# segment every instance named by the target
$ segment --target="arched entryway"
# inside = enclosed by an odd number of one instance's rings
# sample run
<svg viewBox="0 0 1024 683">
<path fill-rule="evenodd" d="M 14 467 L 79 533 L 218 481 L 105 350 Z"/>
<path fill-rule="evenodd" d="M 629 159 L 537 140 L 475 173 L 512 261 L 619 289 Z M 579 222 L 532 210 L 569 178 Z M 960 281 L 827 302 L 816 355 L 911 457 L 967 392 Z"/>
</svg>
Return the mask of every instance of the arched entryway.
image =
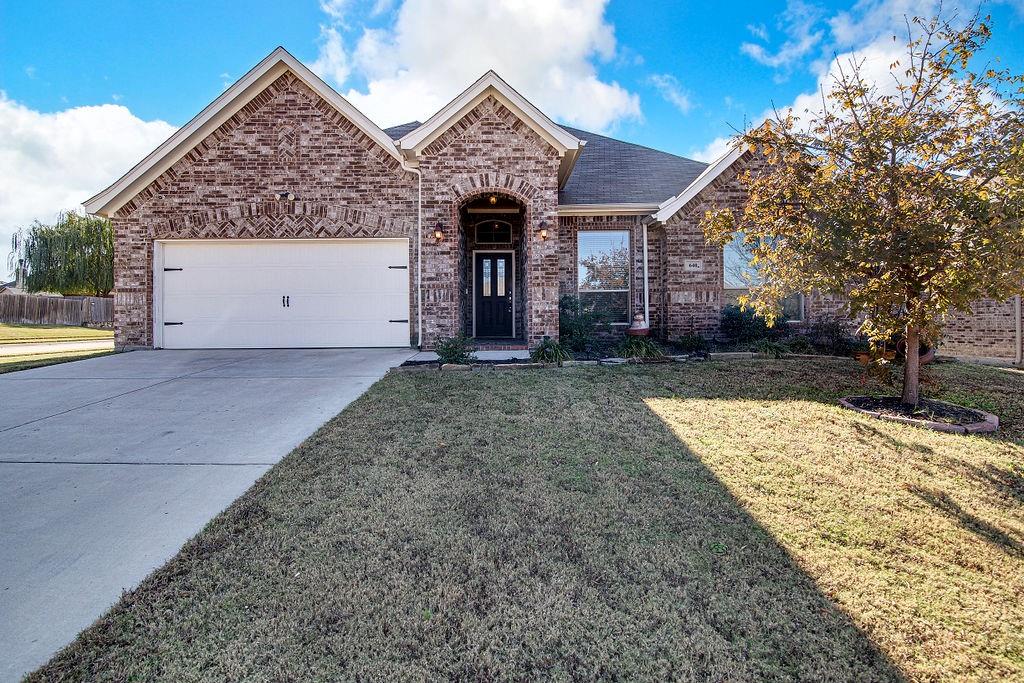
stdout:
<svg viewBox="0 0 1024 683">
<path fill-rule="evenodd" d="M 524 344 L 526 339 L 526 252 L 525 235 L 528 222 L 527 207 L 519 200 L 511 195 L 495 191 L 477 194 L 465 200 L 458 210 L 459 227 L 460 317 L 461 331 L 467 336 L 477 339 L 479 344 Z"/>
</svg>

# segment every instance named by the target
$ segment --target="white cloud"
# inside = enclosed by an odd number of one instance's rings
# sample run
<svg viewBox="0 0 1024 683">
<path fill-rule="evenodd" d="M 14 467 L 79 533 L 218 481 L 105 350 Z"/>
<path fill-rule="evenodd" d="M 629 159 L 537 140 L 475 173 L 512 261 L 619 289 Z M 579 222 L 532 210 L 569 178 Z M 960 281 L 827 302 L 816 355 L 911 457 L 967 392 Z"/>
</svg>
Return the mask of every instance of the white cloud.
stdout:
<svg viewBox="0 0 1024 683">
<path fill-rule="evenodd" d="M 351 71 L 351 66 L 339 32 L 334 26 L 320 25 L 320 44 L 318 58 L 309 65 L 310 69 L 323 79 L 332 81 L 336 83 L 345 83 Z"/>
<path fill-rule="evenodd" d="M 732 136 L 725 136 L 721 137 L 717 137 L 704 147 L 695 149 L 689 152 L 687 156 L 698 161 L 709 162 L 713 161 L 724 155 L 730 149 L 730 145 L 733 140 Z"/>
<path fill-rule="evenodd" d="M 906 62 L 907 17 L 933 15 L 939 11 L 940 0 L 860 0 L 852 7 L 824 20 L 830 33 L 825 43 L 841 53 L 829 59 L 814 59 L 808 66 L 816 77 L 815 88 L 798 95 L 791 102 L 775 102 L 781 116 L 789 110 L 806 123 L 808 111 L 815 112 L 821 109 L 821 92 L 829 92 L 840 67 L 849 72 L 851 60 L 862 61 L 861 73 L 867 82 L 890 94 L 896 93 L 896 84 L 890 73 L 890 65 L 898 61 Z M 731 137 L 718 137 L 705 147 L 690 152 L 692 157 L 703 160 L 714 159 L 724 151 Z M 977 4 L 965 3 L 958 8 L 960 21 L 969 19 L 977 8 Z M 760 114 L 750 118 L 750 125 L 759 125 L 762 121 L 775 115 L 774 108 L 765 108 Z M 1024 11 L 1024 0 L 1002 0 L 1007 3 L 1017 5 Z"/>
<path fill-rule="evenodd" d="M 767 42 L 769 39 L 769 34 L 765 25 L 763 24 L 748 24 L 747 29 L 752 35 L 761 40 Z"/>
<path fill-rule="evenodd" d="M 331 19 L 339 22 L 344 20 L 345 14 L 350 3 L 349 0 L 320 0 L 319 5 L 321 10 L 327 14 Z"/>
<path fill-rule="evenodd" d="M 818 25 L 822 17 L 822 12 L 818 7 L 806 3 L 801 0 L 788 0 L 786 8 L 779 18 L 779 26 L 786 35 L 786 41 L 773 53 L 761 44 L 746 42 L 741 44 L 741 51 L 756 61 L 770 67 L 780 69 L 789 69 L 821 43 L 825 33 Z M 751 32 L 763 40 L 767 40 L 767 32 L 763 26 L 747 26 Z"/>
<path fill-rule="evenodd" d="M 6 256 L 11 235 L 17 227 L 28 226 L 33 220 L 52 221 L 60 211 L 80 208 L 82 202 L 107 186 L 176 131 L 174 126 L 162 121 L 145 121 L 132 114 L 126 107 L 112 104 L 77 107 L 53 113 L 41 113 L 10 99 L 0 90 L 0 175 L 4 180 L 0 187 L 0 268 L 6 276 Z"/>
<path fill-rule="evenodd" d="M 647 79 L 659 92 L 662 97 L 674 106 L 682 113 L 688 113 L 692 107 L 692 103 L 689 97 L 680 84 L 677 78 L 669 74 L 654 74 Z"/>
<path fill-rule="evenodd" d="M 405 0 L 385 28 L 365 29 L 347 61 L 352 70 L 333 73 L 322 64 L 323 50 L 317 61 L 327 78 L 340 87 L 351 72 L 365 79 L 365 86 L 350 87 L 345 96 L 379 125 L 387 126 L 431 116 L 487 70 L 493 69 L 552 118 L 591 129 L 607 130 L 621 120 L 641 118 L 639 97 L 617 83 L 600 79 L 594 63 L 613 59 L 617 53 L 613 27 L 604 18 L 606 0 L 520 0 L 516 2 L 479 2 L 475 0 Z M 344 54 L 339 36 L 337 46 Z"/>
</svg>

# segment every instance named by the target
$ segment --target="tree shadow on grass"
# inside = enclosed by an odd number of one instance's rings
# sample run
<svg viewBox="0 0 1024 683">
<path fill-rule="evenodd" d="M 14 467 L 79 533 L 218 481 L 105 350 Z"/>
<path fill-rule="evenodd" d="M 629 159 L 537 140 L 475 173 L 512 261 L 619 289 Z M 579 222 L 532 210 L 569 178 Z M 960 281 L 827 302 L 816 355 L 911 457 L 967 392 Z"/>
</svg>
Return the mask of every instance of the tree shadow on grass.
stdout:
<svg viewBox="0 0 1024 683">
<path fill-rule="evenodd" d="M 907 489 L 920 499 L 956 522 L 962 527 L 987 542 L 996 546 L 1011 555 L 1024 558 L 1024 543 L 1018 538 L 989 523 L 964 509 L 946 493 L 936 489 L 930 489 L 918 486 L 911 486 Z"/>
<path fill-rule="evenodd" d="M 954 464 L 965 474 L 976 481 L 987 486 L 999 497 L 1012 500 L 1019 504 L 1024 504 L 1024 470 L 1020 467 L 999 467 L 989 463 L 979 466 L 959 462 Z"/>
<path fill-rule="evenodd" d="M 403 374 L 388 377 L 298 448 L 32 679 L 259 679 L 486 680 L 901 681 L 904 676 L 861 629 L 828 598 L 781 545 L 632 389 L 598 373 Z"/>
</svg>

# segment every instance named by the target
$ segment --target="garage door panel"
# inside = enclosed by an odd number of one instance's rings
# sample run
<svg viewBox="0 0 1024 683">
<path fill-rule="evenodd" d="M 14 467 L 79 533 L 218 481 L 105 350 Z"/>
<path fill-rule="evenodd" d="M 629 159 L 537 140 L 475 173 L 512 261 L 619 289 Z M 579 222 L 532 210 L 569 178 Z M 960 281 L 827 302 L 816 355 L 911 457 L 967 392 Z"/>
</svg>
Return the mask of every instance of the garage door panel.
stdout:
<svg viewBox="0 0 1024 683">
<path fill-rule="evenodd" d="M 228 324 L 214 321 L 195 321 L 187 332 L 180 326 L 166 327 L 165 332 L 165 348 L 283 348 L 296 347 L 293 334 L 285 327 L 258 321 L 245 321 Z M 347 322 L 343 323 L 311 323 L 304 331 L 301 347 L 364 347 L 369 345 L 365 340 L 374 338 L 376 346 L 409 346 L 408 325 L 376 322 Z M 253 339 L 261 340 L 256 344 L 251 343 Z"/>
<path fill-rule="evenodd" d="M 195 242 L 163 242 L 164 271 L 161 296 L 163 321 L 181 325 L 163 325 L 163 346 L 170 348 L 235 348 L 385 346 L 409 346 L 408 240 L 381 239 L 377 240 L 346 240 Z"/>
</svg>

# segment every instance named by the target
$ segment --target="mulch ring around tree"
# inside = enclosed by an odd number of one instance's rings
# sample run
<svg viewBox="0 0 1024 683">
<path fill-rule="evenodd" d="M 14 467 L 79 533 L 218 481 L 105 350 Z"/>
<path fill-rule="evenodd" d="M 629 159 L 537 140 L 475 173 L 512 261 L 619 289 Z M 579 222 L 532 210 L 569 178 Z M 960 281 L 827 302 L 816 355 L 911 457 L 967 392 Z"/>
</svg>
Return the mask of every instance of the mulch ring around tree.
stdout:
<svg viewBox="0 0 1024 683">
<path fill-rule="evenodd" d="M 998 417 L 986 412 L 932 399 L 921 399 L 915 408 L 902 403 L 900 397 L 883 397 L 855 396 L 840 399 L 839 403 L 846 408 L 880 419 L 918 426 L 938 431 L 965 434 L 996 432 L 999 425 Z"/>
</svg>

